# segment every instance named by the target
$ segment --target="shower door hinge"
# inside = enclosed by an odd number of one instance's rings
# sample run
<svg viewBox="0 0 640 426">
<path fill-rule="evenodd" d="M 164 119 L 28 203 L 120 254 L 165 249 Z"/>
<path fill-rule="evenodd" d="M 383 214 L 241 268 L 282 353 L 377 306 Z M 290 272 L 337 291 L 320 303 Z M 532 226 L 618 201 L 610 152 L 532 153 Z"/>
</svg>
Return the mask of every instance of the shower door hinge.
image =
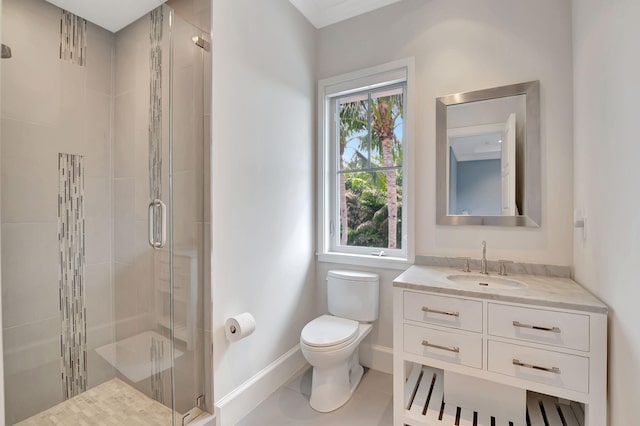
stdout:
<svg viewBox="0 0 640 426">
<path fill-rule="evenodd" d="M 182 417 L 182 426 L 185 426 L 192 422 L 202 415 L 205 412 L 203 410 L 197 407 L 194 407 L 185 414 Z"/>
<path fill-rule="evenodd" d="M 196 45 L 208 52 L 210 51 L 210 43 L 200 36 L 196 36 L 192 38 L 192 39 Z"/>
<path fill-rule="evenodd" d="M 205 413 L 205 409 L 204 405 L 205 395 L 199 395 L 196 399 L 196 403 L 195 407 L 190 410 L 182 416 L 182 426 L 186 426 L 187 425 L 198 418 Z"/>
<path fill-rule="evenodd" d="M 202 393 L 202 395 L 199 395 L 196 399 L 196 407 L 203 409 L 204 409 L 203 401 L 204 402 L 205 397 Z"/>
</svg>

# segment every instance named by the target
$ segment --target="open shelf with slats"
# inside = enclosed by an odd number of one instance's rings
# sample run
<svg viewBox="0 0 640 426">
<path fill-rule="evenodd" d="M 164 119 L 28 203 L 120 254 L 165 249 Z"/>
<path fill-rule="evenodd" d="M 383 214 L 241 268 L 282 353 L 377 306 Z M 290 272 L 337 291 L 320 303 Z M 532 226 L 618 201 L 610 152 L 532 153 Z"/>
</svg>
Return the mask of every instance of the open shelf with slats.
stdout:
<svg viewBox="0 0 640 426">
<path fill-rule="evenodd" d="M 405 384 L 404 395 L 405 418 L 411 419 L 411 423 L 405 423 L 411 426 L 425 425 L 434 426 L 525 426 L 509 419 L 497 418 L 489 412 L 478 412 L 444 403 L 444 375 L 442 370 L 415 364 L 411 371 Z M 553 397 L 532 392 L 527 392 L 527 403 L 526 426 L 580 426 L 584 426 L 584 412 L 581 404 L 573 402 L 562 401 Z"/>
</svg>

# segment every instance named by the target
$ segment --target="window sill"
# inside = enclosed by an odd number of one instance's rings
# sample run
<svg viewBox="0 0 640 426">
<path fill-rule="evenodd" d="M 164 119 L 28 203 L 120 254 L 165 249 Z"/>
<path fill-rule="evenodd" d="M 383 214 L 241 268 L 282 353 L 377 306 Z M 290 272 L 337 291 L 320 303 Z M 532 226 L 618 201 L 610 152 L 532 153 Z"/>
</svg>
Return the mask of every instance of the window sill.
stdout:
<svg viewBox="0 0 640 426">
<path fill-rule="evenodd" d="M 339 253 L 334 252 L 330 253 L 322 253 L 317 255 L 317 260 L 321 262 L 374 267 L 379 268 L 401 270 L 405 270 L 414 263 L 413 261 L 408 259 L 393 257 L 383 257 L 345 253 Z"/>
</svg>

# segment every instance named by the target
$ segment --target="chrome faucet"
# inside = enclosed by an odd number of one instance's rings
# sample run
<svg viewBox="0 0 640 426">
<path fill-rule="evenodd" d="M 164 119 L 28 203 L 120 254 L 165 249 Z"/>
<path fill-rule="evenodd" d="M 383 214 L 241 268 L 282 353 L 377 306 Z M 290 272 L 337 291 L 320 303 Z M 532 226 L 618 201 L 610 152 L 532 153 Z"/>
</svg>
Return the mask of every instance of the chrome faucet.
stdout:
<svg viewBox="0 0 640 426">
<path fill-rule="evenodd" d="M 499 260 L 499 275 L 503 276 L 507 276 L 508 275 L 507 264 L 511 264 L 515 262 L 507 260 Z"/>
<path fill-rule="evenodd" d="M 482 240 L 482 254 L 481 265 L 481 269 L 480 273 L 483 274 L 487 275 L 489 274 L 487 266 L 486 251 L 486 241 Z"/>
</svg>

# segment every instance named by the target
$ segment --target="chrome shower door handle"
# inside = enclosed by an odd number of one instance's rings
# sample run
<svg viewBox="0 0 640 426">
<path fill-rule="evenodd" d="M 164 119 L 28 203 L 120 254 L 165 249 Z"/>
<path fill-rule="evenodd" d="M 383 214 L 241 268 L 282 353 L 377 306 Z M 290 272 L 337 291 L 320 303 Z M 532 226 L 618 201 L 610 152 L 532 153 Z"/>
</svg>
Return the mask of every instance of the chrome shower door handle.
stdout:
<svg viewBox="0 0 640 426">
<path fill-rule="evenodd" d="M 160 206 L 161 216 L 161 239 L 159 248 L 163 248 L 166 244 L 167 238 L 167 211 L 166 204 L 162 200 L 158 199 L 156 200 Z"/>
<path fill-rule="evenodd" d="M 148 211 L 148 222 L 149 226 L 148 231 L 148 237 L 150 246 L 156 250 L 165 247 L 167 237 L 166 224 L 166 205 L 161 199 L 155 199 L 149 204 Z M 156 241 L 155 212 L 159 207 L 161 224 L 160 231 L 160 241 Z"/>
<path fill-rule="evenodd" d="M 148 241 L 150 246 L 155 249 L 156 247 L 155 238 L 154 234 L 155 234 L 155 205 L 153 201 L 148 205 Z"/>
</svg>

